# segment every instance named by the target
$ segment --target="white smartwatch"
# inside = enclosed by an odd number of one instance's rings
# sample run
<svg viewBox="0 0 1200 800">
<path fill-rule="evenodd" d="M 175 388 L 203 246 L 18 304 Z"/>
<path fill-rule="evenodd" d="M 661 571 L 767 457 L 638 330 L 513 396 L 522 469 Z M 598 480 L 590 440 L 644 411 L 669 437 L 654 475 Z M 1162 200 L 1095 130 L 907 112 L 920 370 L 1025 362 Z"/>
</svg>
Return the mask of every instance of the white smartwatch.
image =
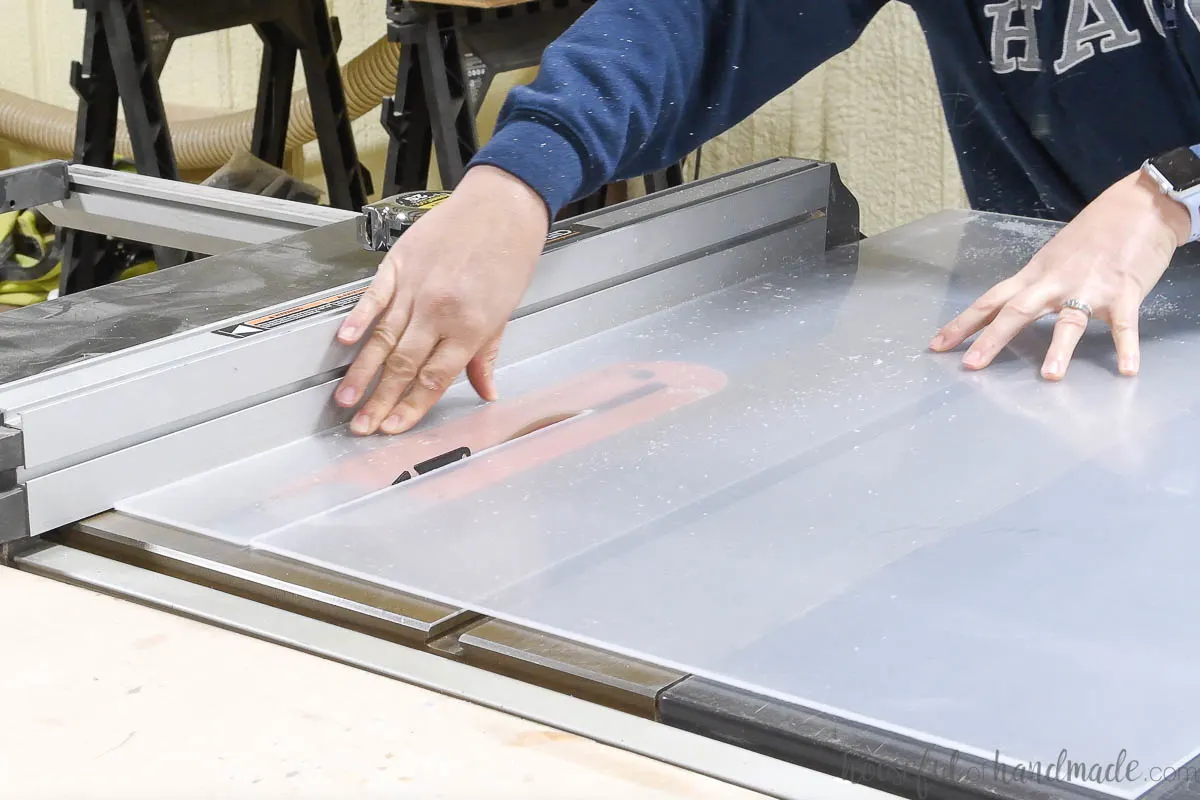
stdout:
<svg viewBox="0 0 1200 800">
<path fill-rule="evenodd" d="M 1192 147 L 1177 148 L 1147 161 L 1143 166 L 1143 171 L 1155 181 L 1164 193 L 1188 209 L 1191 222 L 1189 243 L 1200 240 L 1200 144 Z"/>
</svg>

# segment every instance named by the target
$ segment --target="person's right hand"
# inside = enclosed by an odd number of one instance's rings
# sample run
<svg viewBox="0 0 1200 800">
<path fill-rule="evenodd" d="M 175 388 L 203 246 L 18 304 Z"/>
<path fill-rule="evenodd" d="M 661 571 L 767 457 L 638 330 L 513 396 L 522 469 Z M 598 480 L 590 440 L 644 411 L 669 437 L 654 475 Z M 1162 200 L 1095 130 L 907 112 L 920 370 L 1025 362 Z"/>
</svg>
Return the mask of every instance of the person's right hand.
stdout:
<svg viewBox="0 0 1200 800">
<path fill-rule="evenodd" d="M 496 168 L 483 166 L 471 168 L 450 197 L 414 223 L 385 257 L 371 285 L 339 330 L 338 341 L 349 346 L 358 343 L 374 322 L 374 329 L 336 391 L 336 402 L 347 409 L 359 403 L 377 374 L 380 382 L 350 424 L 353 434 L 402 433 L 420 421 L 466 367 L 471 384 L 483 400 L 495 400 L 493 369 L 503 330 L 524 294 L 545 244 L 550 222 L 547 207 L 538 194 L 519 179 Z"/>
</svg>

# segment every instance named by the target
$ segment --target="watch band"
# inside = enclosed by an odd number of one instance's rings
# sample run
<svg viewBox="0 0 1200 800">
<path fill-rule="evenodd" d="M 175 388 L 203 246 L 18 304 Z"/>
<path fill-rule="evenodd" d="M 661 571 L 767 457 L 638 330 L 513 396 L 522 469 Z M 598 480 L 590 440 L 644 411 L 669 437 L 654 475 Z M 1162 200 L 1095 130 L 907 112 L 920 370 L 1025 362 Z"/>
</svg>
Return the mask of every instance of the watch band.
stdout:
<svg viewBox="0 0 1200 800">
<path fill-rule="evenodd" d="M 1142 170 L 1153 179 L 1164 194 L 1182 205 L 1188 210 L 1190 219 L 1190 234 L 1187 243 L 1200 241 L 1200 144 L 1189 147 L 1177 148 L 1145 162 Z"/>
<path fill-rule="evenodd" d="M 1200 192 L 1195 192 L 1184 197 L 1175 199 L 1179 200 L 1189 211 L 1191 223 L 1190 233 L 1187 244 L 1193 243 L 1200 240 Z"/>
<path fill-rule="evenodd" d="M 1200 240 L 1200 186 L 1195 186 L 1188 190 L 1173 192 L 1171 196 L 1187 208 L 1190 216 L 1191 225 L 1188 243 L 1192 243 Z M 1200 143 L 1188 148 L 1196 159 L 1200 162 Z"/>
</svg>

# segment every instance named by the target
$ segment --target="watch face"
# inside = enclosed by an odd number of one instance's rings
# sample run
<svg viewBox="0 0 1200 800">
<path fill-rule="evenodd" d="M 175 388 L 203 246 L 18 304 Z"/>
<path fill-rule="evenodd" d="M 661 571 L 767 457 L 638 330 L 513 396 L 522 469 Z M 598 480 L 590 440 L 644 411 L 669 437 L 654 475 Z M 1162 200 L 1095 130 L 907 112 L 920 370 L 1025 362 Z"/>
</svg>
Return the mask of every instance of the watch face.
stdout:
<svg viewBox="0 0 1200 800">
<path fill-rule="evenodd" d="M 1151 160 L 1150 163 L 1169 181 L 1176 192 L 1182 192 L 1200 186 L 1200 158 L 1190 149 L 1185 147 L 1173 150 Z"/>
</svg>

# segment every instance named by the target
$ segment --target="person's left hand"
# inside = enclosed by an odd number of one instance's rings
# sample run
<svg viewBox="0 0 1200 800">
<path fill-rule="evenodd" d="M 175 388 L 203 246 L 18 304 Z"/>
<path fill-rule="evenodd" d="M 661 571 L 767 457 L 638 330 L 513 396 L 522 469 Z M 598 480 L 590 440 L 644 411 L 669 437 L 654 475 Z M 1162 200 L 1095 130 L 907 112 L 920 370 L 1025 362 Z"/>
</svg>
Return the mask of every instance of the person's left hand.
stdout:
<svg viewBox="0 0 1200 800">
<path fill-rule="evenodd" d="M 1190 216 L 1184 207 L 1162 193 L 1153 180 L 1140 171 L 1111 186 L 1053 238 L 1020 272 L 995 286 L 937 333 L 929 346 L 940 353 L 956 348 L 976 332 L 983 331 L 963 356 L 963 364 L 970 369 L 983 369 L 1025 327 L 1047 314 L 1060 314 L 1042 368 L 1043 378 L 1061 380 L 1089 320 L 1085 311 L 1063 305 L 1074 300 L 1090 306 L 1094 317 L 1111 326 L 1121 374 L 1134 376 L 1139 368 L 1138 319 L 1142 303 L 1164 273 L 1176 249 L 1190 237 Z"/>
</svg>

